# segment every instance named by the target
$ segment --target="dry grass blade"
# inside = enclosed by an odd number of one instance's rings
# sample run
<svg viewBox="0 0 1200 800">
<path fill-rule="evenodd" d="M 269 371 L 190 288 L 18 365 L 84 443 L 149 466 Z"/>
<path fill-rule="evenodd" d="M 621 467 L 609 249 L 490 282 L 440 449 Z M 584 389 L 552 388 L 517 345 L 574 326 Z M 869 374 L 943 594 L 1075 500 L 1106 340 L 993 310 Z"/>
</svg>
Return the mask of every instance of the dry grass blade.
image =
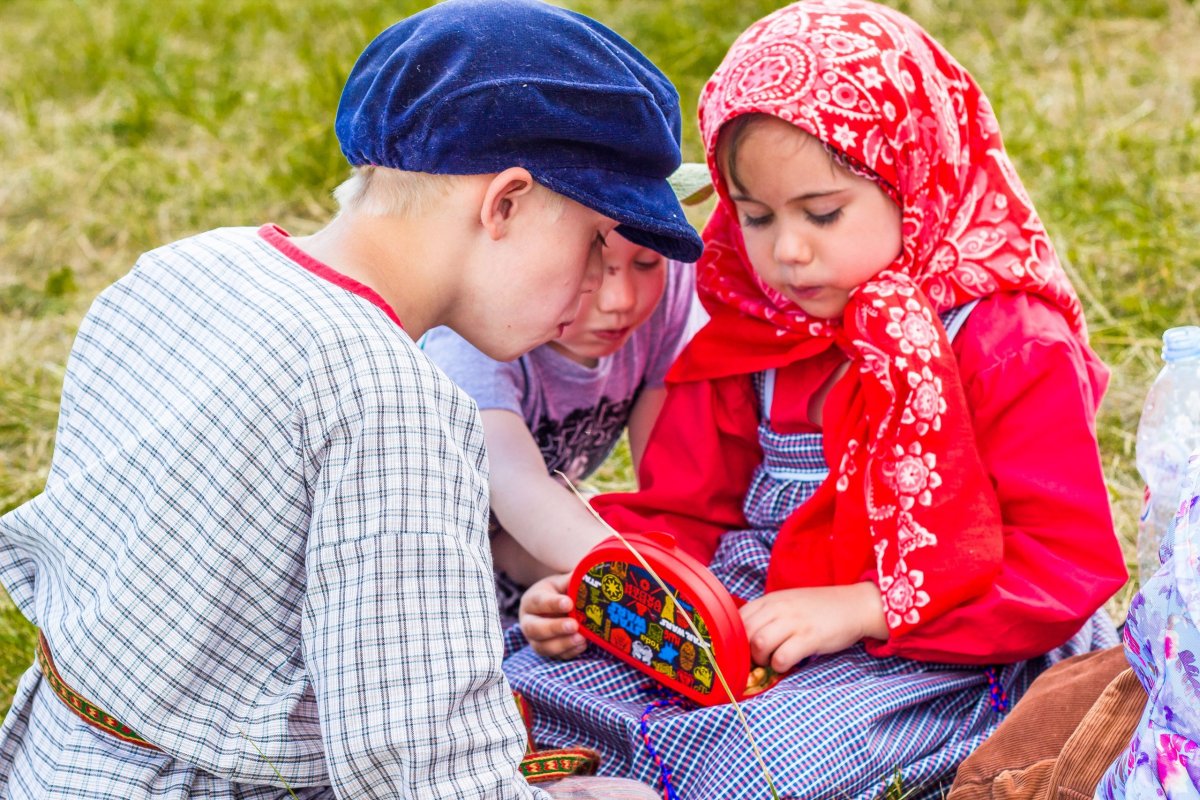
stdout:
<svg viewBox="0 0 1200 800">
<path fill-rule="evenodd" d="M 272 769 L 292 798 L 299 799 L 294 791 L 276 766 L 265 754 L 253 740 L 243 731 L 239 730 L 238 732 L 247 742 L 251 744 L 259 755 Z"/>
<path fill-rule="evenodd" d="M 773 800 L 779 800 L 779 796 L 770 772 L 766 765 L 743 711 L 725 677 L 710 647 L 704 643 L 705 639 L 694 623 L 691 615 L 683 611 L 684 618 L 700 646 L 708 657 L 723 688 L 738 717 L 754 755 L 770 789 Z M 628 549 L 661 589 L 669 595 L 675 596 L 670 587 L 661 579 L 653 568 L 633 545 L 619 532 L 613 528 L 598 514 L 578 491 L 570 479 L 560 471 L 556 471 L 566 484 L 594 518 L 616 537 Z"/>
</svg>

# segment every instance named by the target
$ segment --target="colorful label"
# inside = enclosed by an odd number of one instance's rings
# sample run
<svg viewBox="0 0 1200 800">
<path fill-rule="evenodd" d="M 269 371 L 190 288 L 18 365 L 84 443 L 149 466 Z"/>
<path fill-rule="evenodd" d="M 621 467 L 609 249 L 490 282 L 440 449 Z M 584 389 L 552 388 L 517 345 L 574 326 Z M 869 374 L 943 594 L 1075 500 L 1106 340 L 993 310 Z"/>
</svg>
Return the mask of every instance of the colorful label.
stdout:
<svg viewBox="0 0 1200 800">
<path fill-rule="evenodd" d="M 584 574 L 575 599 L 576 608 L 586 628 L 632 659 L 694 691 L 704 694 L 712 692 L 715 674 L 705 648 L 711 650 L 711 637 L 703 620 L 695 614 L 694 608 L 678 598 L 674 587 L 669 586 L 670 592 L 664 591 L 642 567 L 619 562 L 600 562 Z M 700 634 L 698 638 L 689 625 L 685 616 L 690 616 Z"/>
</svg>

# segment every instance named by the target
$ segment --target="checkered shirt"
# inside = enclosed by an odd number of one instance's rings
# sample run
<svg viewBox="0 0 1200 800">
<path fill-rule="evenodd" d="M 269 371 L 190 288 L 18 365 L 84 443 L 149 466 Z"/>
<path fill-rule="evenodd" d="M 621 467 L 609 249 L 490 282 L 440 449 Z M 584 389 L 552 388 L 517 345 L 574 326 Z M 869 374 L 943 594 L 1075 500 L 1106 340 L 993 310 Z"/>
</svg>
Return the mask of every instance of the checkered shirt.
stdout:
<svg viewBox="0 0 1200 800">
<path fill-rule="evenodd" d="M 0 578 L 23 613 L 45 633 L 62 676 L 72 687 L 165 751 L 146 751 L 99 733 L 70 715 L 34 667 L 25 677 L 0 734 L 0 797 L 288 797 L 280 776 L 302 797 L 393 798 L 545 798 L 519 775 L 523 730 L 500 666 L 501 648 L 486 527 L 487 473 L 482 432 L 475 407 L 373 303 L 302 268 L 250 229 L 220 229 L 153 251 L 97 299 L 80 327 L 67 367 L 53 461 L 44 493 L 0 518 Z"/>
</svg>

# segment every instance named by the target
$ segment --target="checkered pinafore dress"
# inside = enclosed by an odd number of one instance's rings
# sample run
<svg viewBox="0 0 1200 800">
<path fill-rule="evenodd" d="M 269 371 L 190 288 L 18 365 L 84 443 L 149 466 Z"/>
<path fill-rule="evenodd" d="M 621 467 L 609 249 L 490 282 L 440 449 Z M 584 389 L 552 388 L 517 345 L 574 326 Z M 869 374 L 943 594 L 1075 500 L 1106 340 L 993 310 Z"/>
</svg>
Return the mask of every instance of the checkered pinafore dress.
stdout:
<svg viewBox="0 0 1200 800">
<path fill-rule="evenodd" d="M 770 690 L 742 706 L 782 797 L 874 800 L 899 771 L 907 797 L 936 797 L 943 782 L 949 783 L 959 762 L 989 735 L 1002 717 L 991 707 L 984 669 L 870 656 L 860 644 L 840 653 L 808 659 Z M 661 693 L 644 675 L 593 647 L 572 662 L 542 659 L 526 647 L 505 660 L 505 670 L 513 687 L 529 700 L 534 710 L 534 738 L 540 747 L 590 746 L 602 753 L 601 773 L 632 777 L 657 785 L 659 769 L 644 745 L 641 717 Z M 781 522 L 817 489 L 827 473 L 820 434 L 780 434 L 772 429 L 769 418 L 774 378 L 769 372 L 754 377 L 763 413 L 758 432 L 764 456 L 747 493 L 743 511 L 752 528 L 725 533 L 710 566 L 731 593 L 749 600 L 762 595 L 771 548 Z M 664 708 L 653 711 L 644 729 L 683 800 L 747 800 L 771 796 L 731 704 L 706 708 Z M 1048 655 L 997 670 L 1012 703 L 1041 671 L 1063 657 L 1116 643 L 1115 633 L 1101 610 L 1069 643 Z M 971 309 L 970 304 L 942 315 L 947 332 L 952 338 Z"/>
</svg>

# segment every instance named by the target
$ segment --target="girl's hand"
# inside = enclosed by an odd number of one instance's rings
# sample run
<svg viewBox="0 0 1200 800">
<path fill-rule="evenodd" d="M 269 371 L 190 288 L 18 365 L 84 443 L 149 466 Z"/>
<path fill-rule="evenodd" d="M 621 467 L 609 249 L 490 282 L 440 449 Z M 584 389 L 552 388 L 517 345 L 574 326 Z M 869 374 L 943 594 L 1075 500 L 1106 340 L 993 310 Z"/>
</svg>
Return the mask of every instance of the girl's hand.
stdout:
<svg viewBox="0 0 1200 800">
<path fill-rule="evenodd" d="M 866 637 L 887 640 L 888 634 L 880 594 L 876 584 L 864 582 L 852 585 L 791 589 L 772 592 L 746 604 L 739 610 L 747 631 L 753 661 L 783 674 L 809 655 L 839 652 Z"/>
<path fill-rule="evenodd" d="M 570 598 L 565 594 L 569 577 L 568 573 L 545 577 L 533 584 L 522 596 L 519 612 L 519 621 L 522 632 L 536 653 L 545 657 L 563 659 L 573 658 L 582 653 L 586 646 L 586 641 L 578 631 L 578 623 L 567 616 L 573 604 Z"/>
</svg>

